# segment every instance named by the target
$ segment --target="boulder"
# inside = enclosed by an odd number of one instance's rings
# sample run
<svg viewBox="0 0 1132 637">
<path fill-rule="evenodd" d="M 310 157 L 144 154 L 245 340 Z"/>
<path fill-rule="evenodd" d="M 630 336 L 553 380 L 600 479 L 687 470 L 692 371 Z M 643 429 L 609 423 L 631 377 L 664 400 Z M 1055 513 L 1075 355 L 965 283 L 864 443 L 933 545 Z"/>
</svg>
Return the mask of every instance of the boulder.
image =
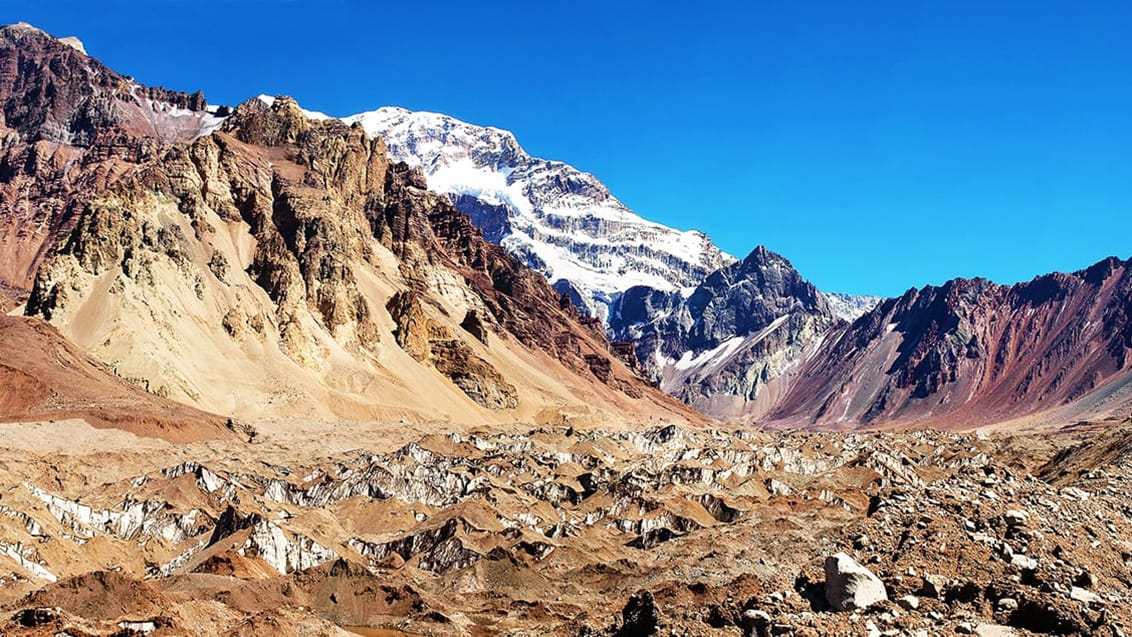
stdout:
<svg viewBox="0 0 1132 637">
<path fill-rule="evenodd" d="M 878 602 L 889 600 L 883 582 L 871 572 L 844 553 L 839 552 L 827 558 L 825 564 L 825 591 L 826 599 L 835 610 L 846 611 L 866 608 Z"/>
<path fill-rule="evenodd" d="M 1029 515 L 1027 511 L 1012 509 L 1005 512 L 1004 519 L 1008 527 L 1025 527 L 1029 521 Z"/>
<path fill-rule="evenodd" d="M 753 609 L 748 609 L 742 615 L 740 626 L 742 628 L 744 637 L 766 637 L 770 634 L 771 618 L 769 614 L 764 611 Z"/>
<path fill-rule="evenodd" d="M 1102 605 L 1104 602 L 1103 598 L 1096 594 L 1083 588 L 1076 586 L 1072 586 L 1069 595 L 1071 599 L 1090 605 Z"/>
<path fill-rule="evenodd" d="M 645 637 L 657 634 L 658 628 L 660 622 L 659 611 L 654 601 L 653 595 L 648 591 L 640 591 L 630 597 L 622 611 L 622 625 L 616 637 Z"/>
</svg>

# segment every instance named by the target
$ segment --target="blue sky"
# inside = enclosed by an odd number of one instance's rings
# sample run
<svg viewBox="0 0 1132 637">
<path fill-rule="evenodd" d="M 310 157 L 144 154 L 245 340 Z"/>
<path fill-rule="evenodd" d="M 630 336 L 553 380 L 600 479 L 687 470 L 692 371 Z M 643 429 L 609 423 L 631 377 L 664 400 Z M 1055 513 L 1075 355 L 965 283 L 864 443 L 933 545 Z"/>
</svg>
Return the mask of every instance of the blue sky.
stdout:
<svg viewBox="0 0 1132 637">
<path fill-rule="evenodd" d="M 58 36 L 78 35 L 92 55 L 145 83 L 204 92 L 213 103 L 235 103 L 261 92 L 294 95 L 305 107 L 340 116 L 389 104 L 447 113 L 472 122 L 510 129 L 531 154 L 566 161 L 599 177 L 636 212 L 666 224 L 706 231 L 723 249 L 742 257 L 759 243 L 783 254 L 822 289 L 888 295 L 958 276 L 982 276 L 1009 283 L 1049 271 L 1080 269 L 1108 255 L 1132 256 L 1132 6 L 1125 2 L 914 2 L 604 2 L 538 3 L 279 1 L 41 2 L 0 4 L 3 22 L 27 21 Z"/>
</svg>

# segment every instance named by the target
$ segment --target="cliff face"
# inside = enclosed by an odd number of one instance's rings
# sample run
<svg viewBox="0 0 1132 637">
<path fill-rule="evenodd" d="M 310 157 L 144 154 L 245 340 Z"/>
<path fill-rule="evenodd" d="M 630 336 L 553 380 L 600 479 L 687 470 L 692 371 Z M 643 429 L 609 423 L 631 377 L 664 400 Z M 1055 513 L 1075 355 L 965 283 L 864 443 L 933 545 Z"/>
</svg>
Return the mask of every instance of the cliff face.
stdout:
<svg viewBox="0 0 1132 637">
<path fill-rule="evenodd" d="M 1077 273 L 1048 275 L 1014 286 L 1001 286 L 982 280 L 954 280 L 942 286 L 910 291 L 898 299 L 890 299 L 860 319 L 827 335 L 824 346 L 798 369 L 784 398 L 771 415 L 771 419 L 817 425 L 884 424 L 920 422 L 960 426 L 975 426 L 1047 412 L 1064 419 L 1107 412 L 1129 404 L 1132 333 L 1129 316 L 1132 305 L 1132 269 L 1127 261 L 1110 258 Z"/>
<path fill-rule="evenodd" d="M 357 416 L 483 417 L 483 410 L 533 414 L 550 405 L 581 412 L 683 411 L 637 378 L 611 354 L 601 332 L 581 319 L 542 278 L 492 244 L 443 196 L 427 190 L 421 172 L 389 161 L 383 142 L 341 122 L 313 120 L 290 99 L 252 100 L 225 114 L 216 130 L 172 140 L 116 120 L 92 124 L 89 145 L 79 134 L 51 143 L 51 155 L 42 155 L 44 123 L 7 129 L 5 188 L 47 231 L 28 234 L 29 218 L 9 204 L 0 216 L 11 231 L 5 249 L 23 258 L 6 281 L 27 298 L 26 313 L 46 319 L 125 376 L 158 393 L 223 413 L 287 413 Z M 8 57 L 39 51 L 41 67 L 75 64 L 77 51 L 42 33 L 28 33 L 38 48 L 8 49 Z M 412 351 L 393 298 L 410 293 L 412 312 L 427 326 L 423 351 Z M 32 80 L 88 83 L 104 76 L 62 73 L 25 79 L 22 100 L 35 93 Z M 95 88 L 67 88 L 68 96 L 103 95 Z"/>
<path fill-rule="evenodd" d="M 114 128 L 156 138 L 166 142 L 181 141 L 195 137 L 218 124 L 217 109 L 208 109 L 202 93 L 189 94 L 143 86 L 111 70 L 76 47 L 63 43 L 28 25 L 14 25 L 0 28 L 0 95 L 5 125 L 30 142 L 44 141 L 82 147 L 92 146 L 98 136 Z"/>
<path fill-rule="evenodd" d="M 159 143 L 190 140 L 215 128 L 221 122 L 222 109 L 208 108 L 203 96 L 141 86 L 70 46 L 26 24 L 0 28 L 0 108 L 3 120 L 0 130 L 0 267 L 0 307 L 23 298 L 40 260 L 52 245 L 71 230 L 76 220 L 74 194 L 100 190 L 120 175 L 125 163 L 135 163 L 153 155 Z"/>
<path fill-rule="evenodd" d="M 611 320 L 611 329 L 618 340 L 635 342 L 637 358 L 664 390 L 704 412 L 718 417 L 761 416 L 777 397 L 768 391 L 768 384 L 799 362 L 804 349 L 837 321 L 822 293 L 802 278 L 784 258 L 760 247 L 743 260 L 714 272 L 686 298 L 680 293 L 666 293 L 646 288 L 632 288 L 619 299 Z"/>
</svg>

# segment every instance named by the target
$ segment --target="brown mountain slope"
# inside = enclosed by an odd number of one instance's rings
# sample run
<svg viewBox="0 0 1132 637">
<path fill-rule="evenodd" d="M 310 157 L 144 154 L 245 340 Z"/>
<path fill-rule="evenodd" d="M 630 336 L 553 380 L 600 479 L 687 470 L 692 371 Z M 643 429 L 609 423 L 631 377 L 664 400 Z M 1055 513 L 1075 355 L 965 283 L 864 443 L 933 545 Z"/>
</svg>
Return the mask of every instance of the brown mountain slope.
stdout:
<svg viewBox="0 0 1132 637">
<path fill-rule="evenodd" d="M 103 188 L 121 166 L 109 161 L 92 170 L 75 169 L 88 167 L 92 155 L 106 159 L 115 154 L 138 154 L 140 146 L 122 145 L 125 135 L 144 136 L 167 142 L 192 139 L 218 119 L 205 110 L 204 97 L 142 86 L 73 48 L 25 24 L 0 28 L 0 104 L 3 128 L 0 132 L 0 264 L 0 291 L 29 287 L 36 266 L 53 243 L 71 227 L 75 212 L 70 206 L 72 192 Z"/>
<path fill-rule="evenodd" d="M 389 163 L 383 143 L 336 121 L 312 121 L 290 99 L 253 100 L 228 113 L 218 130 L 169 137 L 159 131 L 185 129 L 178 120 L 204 102 L 153 110 L 153 131 L 135 127 L 119 93 L 112 93 L 112 117 L 93 126 L 89 136 L 53 144 L 46 164 L 26 161 L 41 156 L 43 126 L 21 126 L 9 117 L 1 183 L 6 189 L 0 224 L 11 229 L 0 242 L 21 265 L 6 276 L 10 286 L 27 291 L 26 313 L 48 319 L 77 344 L 158 393 L 221 414 L 500 421 L 551 418 L 562 412 L 584 420 L 663 415 L 695 420 L 695 416 L 640 380 L 608 351 L 608 343 L 538 276 L 491 244 L 444 198 L 426 190 L 420 173 Z M 100 85 L 102 75 L 76 71 L 53 75 L 44 69 L 76 65 L 76 51 L 45 34 L 5 28 L 0 35 L 17 46 L 0 47 L 0 58 L 18 56 L 23 81 L 0 83 L 0 101 L 54 113 L 63 107 L 39 102 L 35 80 Z M 90 87 L 62 91 L 81 98 Z"/>
<path fill-rule="evenodd" d="M 857 321 L 828 334 L 822 347 L 791 375 L 786 393 L 768 419 L 777 423 L 825 426 L 887 425 L 913 423 L 968 427 L 1025 418 L 1040 420 L 1043 415 L 1063 421 L 1127 410 L 1132 401 L 1128 388 L 1132 383 L 1132 262 L 1110 258 L 1073 274 L 1054 273 L 1014 286 L 997 285 L 984 280 L 956 280 L 939 287 L 927 287 L 887 301 Z"/>
<path fill-rule="evenodd" d="M 160 398 L 114 375 L 112 371 L 67 341 L 52 327 L 36 319 L 1 316 L 0 321 L 0 422 L 79 418 L 95 426 L 120 428 L 136 434 L 178 441 L 230 436 L 223 418 Z"/>
</svg>

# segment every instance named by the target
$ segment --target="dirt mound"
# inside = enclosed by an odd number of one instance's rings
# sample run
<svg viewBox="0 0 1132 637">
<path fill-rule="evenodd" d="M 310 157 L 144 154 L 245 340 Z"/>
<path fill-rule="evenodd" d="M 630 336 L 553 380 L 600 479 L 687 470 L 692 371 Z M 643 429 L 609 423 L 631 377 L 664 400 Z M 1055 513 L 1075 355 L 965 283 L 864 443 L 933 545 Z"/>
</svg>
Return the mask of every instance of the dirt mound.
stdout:
<svg viewBox="0 0 1132 637">
<path fill-rule="evenodd" d="M 81 617 L 94 620 L 110 620 L 129 619 L 140 620 L 158 617 L 170 607 L 170 601 L 150 584 L 113 571 L 96 571 L 60 581 L 32 594 L 22 602 L 21 606 L 58 608 Z"/>
</svg>

